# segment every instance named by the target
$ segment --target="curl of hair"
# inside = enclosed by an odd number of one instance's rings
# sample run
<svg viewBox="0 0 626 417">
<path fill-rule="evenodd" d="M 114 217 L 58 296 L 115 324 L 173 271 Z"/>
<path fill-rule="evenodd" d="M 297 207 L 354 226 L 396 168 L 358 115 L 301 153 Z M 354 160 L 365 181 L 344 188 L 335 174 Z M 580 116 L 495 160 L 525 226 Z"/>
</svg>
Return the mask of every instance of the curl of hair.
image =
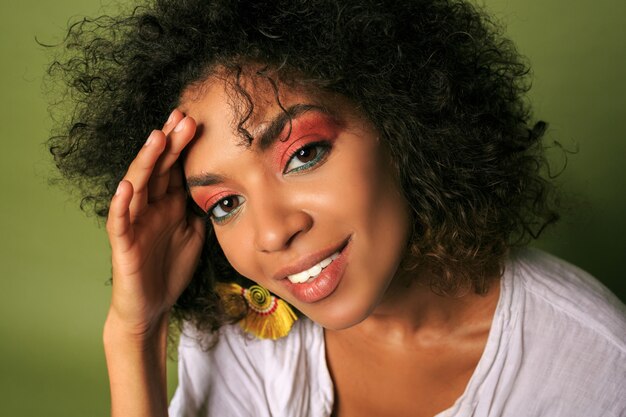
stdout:
<svg viewBox="0 0 626 417">
<path fill-rule="evenodd" d="M 485 291 L 494 272 L 501 270 L 504 257 L 512 246 L 525 244 L 559 217 L 553 208 L 553 185 L 543 177 L 546 165 L 541 142 L 546 126 L 542 121 L 532 125 L 524 95 L 529 88 L 528 67 L 499 27 L 482 11 L 462 0 L 371 1 L 283 0 L 236 1 L 232 0 L 153 0 L 121 16 L 85 19 L 71 26 L 63 43 L 64 51 L 49 68 L 50 77 L 62 80 L 73 108 L 48 143 L 61 174 L 83 192 L 82 207 L 104 217 L 114 190 L 151 129 L 162 124 L 187 87 L 201 83 L 216 66 L 240 71 L 252 62 L 263 64 L 285 79 L 295 75 L 299 83 L 345 95 L 374 123 L 393 160 L 402 190 L 413 212 L 413 229 L 405 269 L 426 263 L 436 274 L 431 286 L 439 292 L 452 294 L 462 289 Z M 200 328 L 216 330 L 224 320 L 212 289 L 215 281 L 243 280 L 227 262 L 209 227 L 201 262 L 192 281 L 175 306 L 175 317 L 191 321 Z"/>
</svg>

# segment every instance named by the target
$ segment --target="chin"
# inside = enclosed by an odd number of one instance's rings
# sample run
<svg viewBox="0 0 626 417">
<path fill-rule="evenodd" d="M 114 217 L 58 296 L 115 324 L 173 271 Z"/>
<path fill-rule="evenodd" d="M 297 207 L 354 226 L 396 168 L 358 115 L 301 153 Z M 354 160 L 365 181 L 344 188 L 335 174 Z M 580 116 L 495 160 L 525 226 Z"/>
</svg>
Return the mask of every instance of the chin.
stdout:
<svg viewBox="0 0 626 417">
<path fill-rule="evenodd" d="M 346 303 L 330 303 L 327 305 L 322 305 L 311 307 L 301 310 L 308 318 L 328 330 L 344 330 L 354 326 L 362 322 L 371 314 L 373 307 L 356 303 L 352 304 Z"/>
<path fill-rule="evenodd" d="M 334 293 L 327 298 L 313 304 L 299 303 L 294 304 L 303 314 L 316 323 L 329 330 L 344 330 L 359 324 L 368 318 L 374 311 L 381 301 L 391 279 L 377 279 L 373 277 L 394 276 L 390 273 L 378 275 L 373 273 L 368 285 L 362 285 L 365 281 L 357 281 L 349 279 L 355 274 L 347 274 Z M 366 276 L 365 271 L 356 276 Z M 378 285 L 372 283 L 378 281 Z"/>
</svg>

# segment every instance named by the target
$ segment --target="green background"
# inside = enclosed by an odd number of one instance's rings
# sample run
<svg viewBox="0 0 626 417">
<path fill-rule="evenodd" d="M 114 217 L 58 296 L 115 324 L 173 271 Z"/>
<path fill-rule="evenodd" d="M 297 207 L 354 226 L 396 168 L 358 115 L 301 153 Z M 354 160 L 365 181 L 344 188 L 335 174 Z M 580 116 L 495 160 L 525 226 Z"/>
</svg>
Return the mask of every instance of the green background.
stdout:
<svg viewBox="0 0 626 417">
<path fill-rule="evenodd" d="M 109 251 L 104 230 L 77 209 L 77 199 L 48 184 L 51 165 L 44 143 L 51 124 L 40 81 L 49 55 L 35 43 L 35 36 L 46 43 L 60 40 L 69 19 L 102 13 L 100 0 L 65 0 L 53 2 L 25 0 L 18 2 L 2 1 L 0 8 L 3 24 L 0 30 L 0 114 L 2 127 L 0 222 L 0 405 L 2 415 L 62 417 L 104 416 L 109 414 L 107 380 L 101 345 L 101 330 L 111 289 L 104 284 L 110 274 Z M 626 30 L 626 3 L 615 0 L 600 0 L 592 3 L 580 0 L 486 0 L 486 5 L 508 28 L 508 33 L 533 64 L 535 82 L 530 96 L 537 116 L 550 122 L 548 141 L 559 140 L 567 149 L 579 149 L 577 154 L 569 156 L 567 169 L 557 180 L 572 203 L 562 222 L 536 244 L 590 271 L 622 298 L 626 299 L 621 263 L 626 255 L 626 195 L 625 191 L 626 119 Z"/>
</svg>

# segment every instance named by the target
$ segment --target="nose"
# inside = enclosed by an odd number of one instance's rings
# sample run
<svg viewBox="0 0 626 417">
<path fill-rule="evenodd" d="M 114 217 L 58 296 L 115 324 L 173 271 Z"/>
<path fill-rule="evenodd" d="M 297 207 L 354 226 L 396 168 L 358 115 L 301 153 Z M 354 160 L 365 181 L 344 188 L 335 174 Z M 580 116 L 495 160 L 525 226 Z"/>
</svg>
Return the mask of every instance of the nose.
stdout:
<svg viewBox="0 0 626 417">
<path fill-rule="evenodd" d="M 279 193 L 264 193 L 264 197 L 256 202 L 254 209 L 255 235 L 255 246 L 258 251 L 267 253 L 280 251 L 289 248 L 298 237 L 311 229 L 313 222 L 312 216 L 291 201 L 288 195 L 281 196 Z"/>
</svg>

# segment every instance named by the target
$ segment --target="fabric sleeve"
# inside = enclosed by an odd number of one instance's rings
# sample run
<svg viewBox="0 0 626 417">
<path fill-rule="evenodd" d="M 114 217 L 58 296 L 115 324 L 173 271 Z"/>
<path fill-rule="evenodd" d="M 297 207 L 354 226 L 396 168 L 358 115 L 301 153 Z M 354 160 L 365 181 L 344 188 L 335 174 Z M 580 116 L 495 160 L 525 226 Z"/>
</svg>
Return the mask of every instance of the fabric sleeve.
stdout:
<svg viewBox="0 0 626 417">
<path fill-rule="evenodd" d="M 242 351 L 242 342 L 236 339 L 245 336 L 233 333 L 237 331 L 227 326 L 219 333 L 219 343 L 210 349 L 212 340 L 209 336 L 199 334 L 188 328 L 181 336 L 178 352 L 178 387 L 170 404 L 169 413 L 171 417 L 238 416 L 264 415 L 256 413 L 254 405 L 265 403 L 262 386 L 262 381 L 253 363 L 254 356 Z"/>
<path fill-rule="evenodd" d="M 287 337 L 277 340 L 260 340 L 244 334 L 237 325 L 221 327 L 217 341 L 205 335 L 200 334 L 189 328 L 184 331 L 179 344 L 179 385 L 170 404 L 169 412 L 172 417 L 232 416 L 237 417 L 291 417 L 295 416 L 328 417 L 332 411 L 333 391 L 332 381 L 326 367 L 323 330 L 312 322 L 303 318 L 298 320 Z"/>
</svg>

